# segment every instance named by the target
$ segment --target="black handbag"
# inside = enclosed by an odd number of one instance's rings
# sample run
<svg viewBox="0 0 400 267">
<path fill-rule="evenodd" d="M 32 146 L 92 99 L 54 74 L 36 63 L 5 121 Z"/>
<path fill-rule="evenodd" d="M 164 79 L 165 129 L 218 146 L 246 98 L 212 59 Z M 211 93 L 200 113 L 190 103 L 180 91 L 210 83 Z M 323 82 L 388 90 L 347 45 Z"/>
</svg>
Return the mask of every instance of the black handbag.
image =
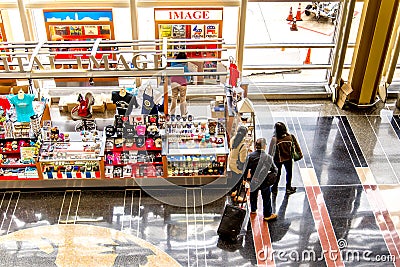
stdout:
<svg viewBox="0 0 400 267">
<path fill-rule="evenodd" d="M 272 186 L 276 182 L 278 177 L 276 172 L 269 171 L 266 178 L 264 182 L 265 184 L 265 186 Z"/>
</svg>

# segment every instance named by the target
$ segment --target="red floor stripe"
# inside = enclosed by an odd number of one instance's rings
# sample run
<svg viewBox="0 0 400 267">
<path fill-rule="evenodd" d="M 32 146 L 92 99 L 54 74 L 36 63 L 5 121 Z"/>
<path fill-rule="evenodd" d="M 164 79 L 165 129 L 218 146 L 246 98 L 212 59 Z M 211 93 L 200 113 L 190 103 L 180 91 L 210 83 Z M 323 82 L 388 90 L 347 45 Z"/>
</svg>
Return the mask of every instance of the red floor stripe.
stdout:
<svg viewBox="0 0 400 267">
<path fill-rule="evenodd" d="M 257 266 L 276 266 L 273 258 L 272 250 L 273 251 L 272 247 L 272 243 L 270 237 L 269 229 L 267 223 L 263 220 L 263 216 L 262 212 L 263 208 L 261 195 L 259 194 L 257 208 L 258 206 L 258 214 L 250 214 L 251 227 L 252 225 L 253 238 L 257 260 Z M 251 203 L 248 202 L 249 208 Z"/>
<path fill-rule="evenodd" d="M 332 223 L 329 216 L 328 211 L 326 207 L 325 202 L 322 203 L 324 204 L 319 206 L 321 207 L 320 211 L 325 227 L 325 231 L 326 231 L 330 246 L 331 250 L 339 252 L 335 255 L 339 257 L 341 256 L 340 251 L 338 244 L 338 241 L 335 235 Z M 323 194 L 322 194 L 320 186 L 314 186 L 314 191 L 316 195 L 316 199 L 318 204 L 318 199 L 323 199 Z M 344 266 L 344 264 L 341 258 L 340 259 L 340 261 L 336 261 L 336 264 L 338 265 Z"/>
<path fill-rule="evenodd" d="M 319 186 L 306 186 L 305 188 L 315 223 L 316 228 L 318 233 L 323 251 L 329 252 L 329 254 L 325 254 L 325 261 L 328 266 L 344 266 L 337 243 L 336 238 L 334 234 L 333 228 L 328 215 L 327 209 L 324 202 L 318 203 L 318 197 L 321 201 L 322 195 Z"/>
<path fill-rule="evenodd" d="M 394 261 L 395 266 L 400 266 L 400 239 L 389 213 L 386 208 L 376 186 L 372 187 L 371 185 L 362 185 L 367 195 L 369 201 L 373 210 L 377 223 L 382 233 L 390 254 L 395 257 L 395 263 Z"/>
</svg>

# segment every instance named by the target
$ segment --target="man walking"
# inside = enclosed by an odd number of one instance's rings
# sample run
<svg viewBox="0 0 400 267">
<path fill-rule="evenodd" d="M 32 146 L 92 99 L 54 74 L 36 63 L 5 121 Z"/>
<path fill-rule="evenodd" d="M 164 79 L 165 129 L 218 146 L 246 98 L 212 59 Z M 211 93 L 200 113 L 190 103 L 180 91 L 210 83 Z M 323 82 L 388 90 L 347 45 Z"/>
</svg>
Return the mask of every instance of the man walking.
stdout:
<svg viewBox="0 0 400 267">
<path fill-rule="evenodd" d="M 265 153 L 266 145 L 266 138 L 260 138 L 256 140 L 255 147 L 256 150 L 248 155 L 246 160 L 245 167 L 243 174 L 244 174 L 246 180 L 250 181 L 250 197 L 251 213 L 255 214 L 257 211 L 257 201 L 259 192 L 260 190 L 263 202 L 263 212 L 264 220 L 267 221 L 273 220 L 277 218 L 276 214 L 272 213 L 271 196 L 271 190 L 270 185 L 267 185 L 266 174 L 261 170 L 264 169 L 271 171 L 269 172 L 277 173 L 277 168 L 275 165 L 271 156 Z M 249 170 L 250 172 L 250 178 L 246 178 Z"/>
</svg>

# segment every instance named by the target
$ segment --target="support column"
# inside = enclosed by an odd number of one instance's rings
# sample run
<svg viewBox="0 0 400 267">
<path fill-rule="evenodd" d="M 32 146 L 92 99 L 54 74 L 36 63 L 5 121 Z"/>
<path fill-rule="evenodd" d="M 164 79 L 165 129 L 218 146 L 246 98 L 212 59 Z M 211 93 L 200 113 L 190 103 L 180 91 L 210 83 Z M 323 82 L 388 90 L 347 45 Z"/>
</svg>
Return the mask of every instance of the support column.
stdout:
<svg viewBox="0 0 400 267">
<path fill-rule="evenodd" d="M 346 0 L 342 6 L 343 10 L 342 16 L 344 16 L 340 24 L 340 29 L 338 34 L 338 38 L 337 47 L 335 53 L 335 61 L 332 68 L 333 82 L 331 85 L 333 85 L 335 89 L 340 85 L 340 81 L 342 77 L 343 65 L 344 65 L 345 57 L 347 50 L 348 43 L 350 32 L 355 6 L 356 0 L 352 0 L 348 1 Z M 336 94 L 334 97 L 337 98 Z"/>
<path fill-rule="evenodd" d="M 245 35 L 246 20 L 247 4 L 248 0 L 241 0 L 241 5 L 239 8 L 239 13 L 238 32 L 236 48 L 236 58 L 237 66 L 239 71 L 242 72 L 243 66 L 244 43 Z"/>
<path fill-rule="evenodd" d="M 27 16 L 24 3 L 23 4 L 23 0 L 18 0 L 17 2 L 20 15 L 21 22 L 24 35 L 25 42 L 26 41 L 31 41 L 30 39 L 28 21 Z"/>
<path fill-rule="evenodd" d="M 133 40 L 137 40 L 139 39 L 138 32 L 138 19 L 137 4 L 137 0 L 130 0 L 130 8 L 131 20 L 132 34 L 132 38 Z"/>
<path fill-rule="evenodd" d="M 399 0 L 365 0 L 364 4 L 363 17 L 358 34 L 356 45 L 356 50 L 353 56 L 352 65 L 350 72 L 348 81 L 351 85 L 353 90 L 349 97 L 350 102 L 360 107 L 374 103 L 379 85 L 390 40 L 393 30 L 399 4 Z"/>
<path fill-rule="evenodd" d="M 396 67 L 400 53 L 400 7 L 399 7 L 397 12 L 397 16 L 391 41 L 389 45 L 389 49 L 388 50 L 390 54 L 389 56 L 388 54 L 387 60 L 386 60 L 382 77 L 383 82 L 389 85 L 392 83 L 393 77 Z"/>
</svg>

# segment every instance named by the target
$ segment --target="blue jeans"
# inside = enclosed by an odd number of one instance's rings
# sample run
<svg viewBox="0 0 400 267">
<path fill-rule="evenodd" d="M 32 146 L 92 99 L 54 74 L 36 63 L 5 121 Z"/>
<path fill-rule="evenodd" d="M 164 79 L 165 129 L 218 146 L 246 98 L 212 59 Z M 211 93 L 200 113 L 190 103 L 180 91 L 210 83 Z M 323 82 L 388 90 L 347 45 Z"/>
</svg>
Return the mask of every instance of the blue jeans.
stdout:
<svg viewBox="0 0 400 267">
<path fill-rule="evenodd" d="M 285 168 L 286 172 L 286 188 L 290 188 L 291 187 L 293 168 L 293 162 L 291 158 L 290 160 L 282 162 L 275 162 L 276 167 L 278 168 L 277 179 L 277 180 L 273 186 L 273 190 L 277 190 L 281 174 L 282 168 L 282 164 Z"/>
<path fill-rule="evenodd" d="M 271 216 L 272 212 L 271 197 L 271 190 L 270 186 L 264 186 L 262 185 L 252 192 L 250 192 L 250 199 L 251 211 L 253 212 L 257 210 L 257 202 L 259 191 L 261 191 L 261 194 L 263 202 L 263 217 L 267 217 Z"/>
</svg>

